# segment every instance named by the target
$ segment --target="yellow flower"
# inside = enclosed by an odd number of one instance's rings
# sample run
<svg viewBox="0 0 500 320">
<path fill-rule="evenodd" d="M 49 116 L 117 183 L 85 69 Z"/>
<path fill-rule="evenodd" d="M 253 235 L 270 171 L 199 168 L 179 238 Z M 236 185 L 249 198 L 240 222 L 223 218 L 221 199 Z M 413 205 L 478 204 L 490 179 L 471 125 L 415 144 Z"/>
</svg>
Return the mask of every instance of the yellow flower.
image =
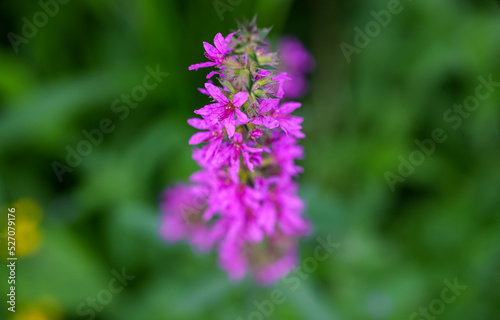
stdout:
<svg viewBox="0 0 500 320">
<path fill-rule="evenodd" d="M 13 320 L 51 320 L 48 315 L 37 309 L 33 309 L 22 313 L 16 316 Z"/>
<path fill-rule="evenodd" d="M 15 208 L 15 225 L 11 226 L 15 229 L 15 257 L 21 257 L 36 252 L 40 245 L 41 237 L 41 232 L 39 228 L 39 224 L 42 216 L 42 211 L 39 205 L 34 200 L 26 198 L 23 198 L 14 203 L 12 207 Z M 6 236 L 8 232 L 7 226 L 4 233 Z M 7 236 L 4 241 L 8 241 Z"/>
<path fill-rule="evenodd" d="M 54 298 L 47 296 L 41 298 L 34 302 L 28 303 L 25 308 L 21 311 L 12 317 L 12 320 L 58 320 L 62 318 L 63 312 L 61 307 L 57 301 Z"/>
</svg>

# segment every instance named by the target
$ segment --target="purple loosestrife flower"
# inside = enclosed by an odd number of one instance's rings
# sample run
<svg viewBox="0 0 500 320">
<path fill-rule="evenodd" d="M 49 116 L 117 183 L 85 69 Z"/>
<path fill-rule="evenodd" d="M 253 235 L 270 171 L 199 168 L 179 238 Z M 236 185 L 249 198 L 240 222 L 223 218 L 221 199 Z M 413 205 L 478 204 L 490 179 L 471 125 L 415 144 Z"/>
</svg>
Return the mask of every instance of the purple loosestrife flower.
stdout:
<svg viewBox="0 0 500 320">
<path fill-rule="evenodd" d="M 306 136 L 300 131 L 302 128 L 300 124 L 303 122 L 303 118 L 290 115 L 293 111 L 301 106 L 301 104 L 297 102 L 284 102 L 279 108 L 275 107 L 279 104 L 279 99 L 266 99 L 261 104 L 260 114 L 251 120 L 252 124 L 264 126 L 270 129 L 275 128 L 279 126 L 287 135 L 291 135 L 297 138 L 302 138 Z"/>
<path fill-rule="evenodd" d="M 224 241 L 219 247 L 219 263 L 222 268 L 228 271 L 229 277 L 234 280 L 238 280 L 244 277 L 247 272 L 252 273 L 256 281 L 265 285 L 270 284 L 278 280 L 291 271 L 297 265 L 297 238 L 288 236 L 281 234 L 276 234 L 259 243 L 251 243 L 238 239 Z"/>
<path fill-rule="evenodd" d="M 179 185 L 174 188 L 166 191 L 164 196 L 163 209 L 164 214 L 163 217 L 164 221 L 162 225 L 161 232 L 162 236 L 167 240 L 172 242 L 184 239 L 188 240 L 194 246 L 203 251 L 207 251 L 211 249 L 213 242 L 209 241 L 209 228 L 207 224 L 203 222 L 202 215 L 206 206 L 203 199 L 206 197 L 206 190 L 186 185 Z"/>
<path fill-rule="evenodd" d="M 269 115 L 267 114 L 276 109 L 281 99 L 262 99 L 259 106 L 260 108 L 260 114 L 256 117 L 252 119 L 252 124 L 264 126 L 270 129 L 278 128 L 279 122 Z"/>
<path fill-rule="evenodd" d="M 215 66 L 223 64 L 226 56 L 230 52 L 229 45 L 232 38 L 235 33 L 231 33 L 224 38 L 220 32 L 215 36 L 214 41 L 215 47 L 207 42 L 203 42 L 204 47 L 206 52 L 205 55 L 212 62 L 207 62 L 196 64 L 191 65 L 188 70 L 196 70 L 200 68 Z"/>
<path fill-rule="evenodd" d="M 202 169 L 191 175 L 190 185 L 181 185 L 166 191 L 162 206 L 163 212 L 161 234 L 168 241 L 188 240 L 195 248 L 205 251 L 215 247 L 218 255 L 220 267 L 226 271 L 231 279 L 240 279 L 249 273 L 258 283 L 267 284 L 277 281 L 293 269 L 297 263 L 297 249 L 299 238 L 310 233 L 310 224 L 303 216 L 304 204 L 298 195 L 298 185 L 295 179 L 303 169 L 294 163 L 304 156 L 302 147 L 297 144 L 297 139 L 304 138 L 301 125 L 303 118 L 291 114 L 302 104 L 292 101 L 282 102 L 287 95 L 287 82 L 293 82 L 293 70 L 285 72 L 278 67 L 282 65 L 276 53 L 269 53 L 264 38 L 271 29 L 258 29 L 253 21 L 239 26 L 239 31 L 224 38 L 219 32 L 214 39 L 215 46 L 204 43 L 207 58 L 212 61 L 190 66 L 189 71 L 204 67 L 215 67 L 206 78 L 211 78 L 200 91 L 212 99 L 212 103 L 193 112 L 203 117 L 189 119 L 188 124 L 199 130 L 189 140 L 189 145 L 202 145 L 193 150 L 193 158 Z M 291 65 L 302 72 L 310 58 L 303 50 L 293 55 L 285 52 L 285 59 L 292 61 Z"/>
<path fill-rule="evenodd" d="M 188 119 L 188 123 L 192 126 L 197 129 L 204 130 L 210 130 L 208 131 L 203 131 L 195 133 L 190 139 L 189 142 L 190 145 L 197 145 L 201 143 L 208 142 L 208 144 L 197 153 L 194 158 L 198 163 L 204 163 L 217 154 L 221 146 L 223 139 L 224 134 L 222 128 L 221 124 L 211 125 L 207 124 L 204 120 L 197 118 Z"/>
<path fill-rule="evenodd" d="M 297 102 L 285 102 L 278 108 L 273 110 L 270 116 L 277 121 L 281 129 L 288 135 L 293 136 L 297 138 L 303 138 L 306 136 L 300 131 L 302 128 L 300 124 L 304 121 L 302 117 L 292 116 L 291 114 L 293 111 L 301 106 L 301 104 Z"/>
<path fill-rule="evenodd" d="M 248 92 L 237 92 L 232 100 L 228 99 L 219 88 L 210 83 L 206 83 L 205 88 L 217 102 L 206 106 L 194 112 L 197 114 L 202 115 L 208 124 L 222 123 L 226 129 L 230 139 L 234 134 L 236 124 L 244 124 L 249 121 L 248 116 L 239 109 L 248 99 Z M 239 120 L 235 122 L 235 114 Z"/>
<path fill-rule="evenodd" d="M 263 150 L 260 148 L 254 148 L 245 143 L 243 143 L 242 134 L 238 132 L 234 134 L 234 139 L 231 144 L 226 147 L 217 158 L 218 161 L 227 163 L 229 167 L 228 169 L 232 179 L 237 181 L 238 177 L 237 176 L 240 169 L 240 152 L 244 162 L 250 172 L 254 172 L 254 163 L 259 164 L 262 162 L 260 155 Z"/>
</svg>

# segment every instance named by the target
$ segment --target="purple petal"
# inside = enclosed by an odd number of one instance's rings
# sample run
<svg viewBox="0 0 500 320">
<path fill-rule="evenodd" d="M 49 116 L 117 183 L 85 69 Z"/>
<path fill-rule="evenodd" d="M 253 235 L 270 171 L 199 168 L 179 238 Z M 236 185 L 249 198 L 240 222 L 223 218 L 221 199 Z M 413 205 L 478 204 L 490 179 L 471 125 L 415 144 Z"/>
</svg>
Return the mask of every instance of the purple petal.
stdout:
<svg viewBox="0 0 500 320">
<path fill-rule="evenodd" d="M 298 108 L 301 107 L 301 103 L 297 102 L 285 102 L 280 106 L 279 110 L 281 114 L 287 114 L 291 113 Z"/>
<path fill-rule="evenodd" d="M 285 133 L 288 137 L 288 130 L 287 130 L 289 126 L 288 125 L 287 121 L 285 120 L 279 120 L 279 124 L 281 129 L 285 132 Z"/>
<path fill-rule="evenodd" d="M 202 94 L 209 95 L 210 95 L 208 91 L 204 88 L 198 88 L 198 92 L 199 90 Z"/>
<path fill-rule="evenodd" d="M 219 158 L 217 156 L 217 155 L 221 145 L 222 139 L 223 138 L 214 138 L 216 139 L 212 139 L 211 142 L 208 147 L 206 155 L 208 159 L 212 157 L 215 159 Z"/>
<path fill-rule="evenodd" d="M 285 95 L 283 87 L 284 87 L 284 82 L 288 80 L 292 80 L 292 78 L 288 77 L 287 73 L 286 72 L 282 72 L 277 76 L 271 79 L 274 81 L 278 81 L 279 82 L 278 86 L 278 90 L 276 94 L 276 96 L 280 97 L 281 98 Z"/>
<path fill-rule="evenodd" d="M 280 101 L 280 99 L 263 99 L 259 104 L 261 113 L 266 113 L 272 110 L 276 109 Z"/>
<path fill-rule="evenodd" d="M 193 127 L 200 130 L 205 130 L 209 128 L 209 126 L 203 119 L 197 118 L 191 118 L 187 120 L 187 123 Z"/>
<path fill-rule="evenodd" d="M 210 72 L 208 75 L 207 73 L 206 79 L 209 79 L 213 76 L 217 74 L 221 75 L 220 73 L 216 71 L 214 71 Z"/>
<path fill-rule="evenodd" d="M 281 123 L 277 120 L 271 117 L 271 116 L 264 115 L 262 116 L 256 117 L 251 120 L 252 124 L 264 126 L 268 128 L 273 129 L 279 126 L 280 124 Z"/>
<path fill-rule="evenodd" d="M 227 45 L 225 40 L 221 33 L 219 33 L 215 36 L 214 41 L 215 47 L 218 49 L 219 53 L 225 54 L 226 48 L 227 50 Z"/>
<path fill-rule="evenodd" d="M 237 108 L 234 109 L 234 110 L 238 120 L 237 123 L 238 125 L 245 124 L 249 122 L 249 119 L 246 114 L 241 111 Z"/>
<path fill-rule="evenodd" d="M 251 123 L 257 125 L 264 125 L 263 122 L 263 121 L 262 117 L 258 116 L 260 117 L 256 117 L 251 119 Z"/>
<path fill-rule="evenodd" d="M 236 93 L 233 99 L 232 104 L 237 107 L 241 107 L 248 99 L 248 93 L 246 92 L 239 92 L 237 93 Z"/>
<path fill-rule="evenodd" d="M 264 205 L 262 207 L 262 214 L 260 215 L 259 224 L 265 229 L 266 233 L 271 234 L 273 233 L 276 221 L 276 211 L 275 207 L 270 201 L 266 201 Z"/>
<path fill-rule="evenodd" d="M 213 154 L 214 158 L 214 162 L 219 164 L 222 163 L 228 158 L 229 154 L 227 151 L 227 148 L 225 149 L 220 150 L 221 141 L 221 139 L 217 139 L 219 140 L 216 140 L 216 146 L 213 147 L 216 148 L 221 151 L 219 152 L 215 152 L 215 149 Z"/>
<path fill-rule="evenodd" d="M 253 130 L 250 135 L 251 137 L 255 138 L 259 138 L 261 136 L 262 132 L 261 130 L 257 129 L 255 130 Z"/>
<path fill-rule="evenodd" d="M 196 133 L 190 138 L 189 143 L 191 145 L 196 145 L 203 142 L 207 142 L 212 136 L 211 132 L 200 132 Z"/>
<path fill-rule="evenodd" d="M 235 133 L 235 123 L 234 116 L 230 116 L 223 120 L 224 126 L 225 127 L 229 138 L 232 138 Z"/>
<path fill-rule="evenodd" d="M 203 63 L 194 64 L 190 66 L 189 66 L 188 70 L 198 70 L 200 68 L 209 67 L 217 65 L 217 63 L 215 62 L 205 62 Z"/>
<path fill-rule="evenodd" d="M 204 47 L 206 52 L 208 56 L 208 57 L 213 59 L 217 57 L 219 52 L 214 46 L 206 42 L 203 42 Z"/>
<path fill-rule="evenodd" d="M 218 101 L 222 103 L 227 104 L 229 103 L 229 101 L 225 95 L 221 92 L 220 88 L 219 88 L 215 86 L 211 83 L 207 82 L 206 84 L 205 82 L 205 87 L 212 97 L 216 99 Z"/>
<path fill-rule="evenodd" d="M 261 153 L 263 150 L 264 149 L 258 148 L 249 147 L 245 145 L 244 148 L 246 152 L 253 153 Z"/>
<path fill-rule="evenodd" d="M 264 70 L 261 69 L 258 73 L 258 74 L 260 78 L 264 78 L 270 75 L 270 71 Z"/>
<path fill-rule="evenodd" d="M 299 117 L 295 117 L 293 116 L 289 119 L 285 119 L 283 118 L 279 120 L 281 129 L 288 135 L 290 135 L 296 138 L 304 138 L 305 134 L 300 131 L 302 128 L 300 125 L 301 121 L 302 123 L 303 118 Z"/>
<path fill-rule="evenodd" d="M 236 158 L 236 160 L 230 164 L 230 166 L 228 170 L 231 178 L 232 178 L 233 181 L 238 181 L 238 174 L 240 167 L 239 158 Z"/>
<path fill-rule="evenodd" d="M 243 155 L 244 162 L 248 168 L 251 172 L 254 172 L 254 167 L 252 163 L 250 162 L 249 155 L 247 152 L 242 152 L 242 157 Z"/>
<path fill-rule="evenodd" d="M 239 32 L 239 29 L 238 31 L 228 34 L 225 39 L 226 43 L 227 44 L 229 45 L 232 39 L 232 38 L 234 35 L 235 34 Z"/>
<path fill-rule="evenodd" d="M 273 129 L 279 126 L 279 122 L 273 118 L 269 116 L 265 115 L 263 116 L 262 117 L 263 125 L 270 129 Z"/>
<path fill-rule="evenodd" d="M 237 131 L 234 135 L 234 141 L 238 143 L 241 143 L 242 141 L 242 134 L 238 132 Z"/>
<path fill-rule="evenodd" d="M 198 114 L 204 116 L 216 113 L 221 109 L 221 104 L 219 103 L 215 103 L 213 104 L 205 105 L 204 107 L 194 111 L 195 114 Z M 224 108 L 223 105 L 222 108 Z"/>
<path fill-rule="evenodd" d="M 251 225 L 247 227 L 247 231 L 249 239 L 249 241 L 255 242 L 256 243 L 262 241 L 263 237 L 263 233 L 261 229 L 256 226 L 255 224 L 251 224 Z"/>
<path fill-rule="evenodd" d="M 277 76 L 271 79 L 274 81 L 279 81 L 292 80 L 292 78 L 288 77 L 287 73 L 286 72 L 282 72 Z"/>
<path fill-rule="evenodd" d="M 218 123 L 221 119 L 222 121 L 221 117 L 223 114 L 225 110 L 225 108 L 223 105 L 222 107 L 216 108 L 213 109 L 212 113 L 211 113 L 207 115 L 203 115 L 204 120 L 209 124 L 213 125 L 214 124 Z"/>
</svg>

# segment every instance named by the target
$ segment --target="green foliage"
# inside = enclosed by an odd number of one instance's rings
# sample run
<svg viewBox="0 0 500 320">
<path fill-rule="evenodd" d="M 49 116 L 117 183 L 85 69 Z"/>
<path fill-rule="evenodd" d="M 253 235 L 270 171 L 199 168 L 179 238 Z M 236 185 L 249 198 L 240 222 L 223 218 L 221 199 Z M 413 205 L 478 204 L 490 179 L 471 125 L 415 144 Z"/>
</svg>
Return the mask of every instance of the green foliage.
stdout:
<svg viewBox="0 0 500 320">
<path fill-rule="evenodd" d="M 276 287 L 285 292 L 286 302 L 275 306 L 271 319 L 405 319 L 440 297 L 446 278 L 469 287 L 439 315 L 439 319 L 496 319 L 498 315 L 500 252 L 500 127 L 500 90 L 496 89 L 469 115 L 450 123 L 444 115 L 476 92 L 480 76 L 500 81 L 499 53 L 500 7 L 496 1 L 403 1 L 403 8 L 348 64 L 339 46 L 343 42 L 354 45 L 355 27 L 362 29 L 375 18 L 369 12 L 386 9 L 389 1 L 242 1 L 225 12 L 222 22 L 211 1 L 70 1 L 15 53 L 5 35 L 0 50 L 0 201 L 5 217 L 9 206 L 26 197 L 37 202 L 43 212 L 39 249 L 20 258 L 17 273 L 17 314 L 40 309 L 54 319 L 85 319 L 76 312 L 78 305 L 107 287 L 113 271 L 125 268 L 134 278 L 95 319 L 245 319 Z M 168 245 L 159 237 L 160 201 L 163 189 L 185 179 L 196 169 L 187 140 L 196 131 L 185 122 L 209 100 L 195 89 L 203 86 L 205 72 L 188 71 L 188 65 L 204 61 L 202 41 L 211 42 L 217 31 L 225 35 L 236 28 L 235 19 L 252 18 L 257 12 L 259 27 L 274 26 L 269 35 L 273 47 L 282 34 L 295 34 L 315 55 L 316 67 L 310 78 L 310 90 L 298 112 L 304 119 L 306 158 L 299 164 L 306 169 L 301 178 L 301 193 L 308 203 L 307 215 L 313 220 L 314 234 L 301 242 L 302 261 L 311 256 L 317 245 L 316 237 L 329 235 L 342 246 L 294 289 L 286 281 L 267 289 L 246 281 L 234 285 L 218 267 L 214 256 L 195 253 L 185 244 Z M 386 180 L 386 172 L 397 174 L 401 161 L 419 148 L 415 142 L 431 138 L 434 129 L 441 128 L 448 137 L 407 177 L 391 189 Z M 24 16 L 30 20 L 41 9 L 36 2 L 2 1 L 2 33 L 22 34 Z M 98 129 L 103 118 L 109 118 L 116 129 L 102 135 L 102 141 L 75 167 L 67 165 L 67 148 L 77 149 L 80 142 L 89 140 L 81 131 Z M 114 101 L 142 86 L 147 67 L 158 66 L 170 74 L 133 107 L 120 101 L 120 113 L 113 109 Z M 53 168 L 54 160 L 72 168 L 59 180 Z M 8 289 L 2 270 L 1 293 Z M 0 219 L 0 233 L 4 232 L 7 218 Z M 6 251 L 3 237 L 0 251 Z M 0 317 L 7 314 L 3 306 Z"/>
</svg>

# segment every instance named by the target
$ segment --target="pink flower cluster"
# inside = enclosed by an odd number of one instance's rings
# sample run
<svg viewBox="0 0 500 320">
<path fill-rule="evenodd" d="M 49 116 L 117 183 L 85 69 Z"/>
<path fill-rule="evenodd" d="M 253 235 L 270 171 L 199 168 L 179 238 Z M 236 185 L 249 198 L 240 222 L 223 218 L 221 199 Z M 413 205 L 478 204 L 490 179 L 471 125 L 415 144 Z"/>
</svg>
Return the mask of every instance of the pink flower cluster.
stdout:
<svg viewBox="0 0 500 320">
<path fill-rule="evenodd" d="M 297 194 L 298 187 L 294 179 L 303 169 L 295 164 L 295 160 L 303 157 L 303 149 L 297 144 L 297 140 L 304 137 L 301 126 L 303 118 L 291 114 L 302 105 L 297 102 L 281 102 L 284 95 L 284 84 L 290 79 L 286 73 L 279 71 L 280 61 L 276 53 L 267 52 L 264 39 L 270 29 L 259 29 L 252 23 L 240 26 L 240 30 L 225 37 L 219 33 L 215 36 L 214 45 L 204 42 L 205 54 L 210 61 L 190 66 L 190 71 L 205 67 L 215 67 L 216 71 L 209 72 L 207 79 L 217 76 L 217 81 L 208 80 L 200 91 L 208 96 L 212 102 L 193 112 L 202 117 L 189 119 L 188 123 L 199 131 L 190 138 L 189 144 L 202 146 L 193 150 L 193 158 L 202 169 L 191 176 L 189 185 L 181 185 L 166 191 L 163 202 L 162 236 L 169 241 L 187 240 L 196 248 L 206 252 L 216 247 L 220 265 L 232 279 L 241 279 L 249 272 L 257 282 L 265 284 L 275 282 L 293 269 L 297 262 L 297 244 L 299 237 L 306 235 L 310 232 L 310 225 L 302 216 L 304 204 Z"/>
</svg>

